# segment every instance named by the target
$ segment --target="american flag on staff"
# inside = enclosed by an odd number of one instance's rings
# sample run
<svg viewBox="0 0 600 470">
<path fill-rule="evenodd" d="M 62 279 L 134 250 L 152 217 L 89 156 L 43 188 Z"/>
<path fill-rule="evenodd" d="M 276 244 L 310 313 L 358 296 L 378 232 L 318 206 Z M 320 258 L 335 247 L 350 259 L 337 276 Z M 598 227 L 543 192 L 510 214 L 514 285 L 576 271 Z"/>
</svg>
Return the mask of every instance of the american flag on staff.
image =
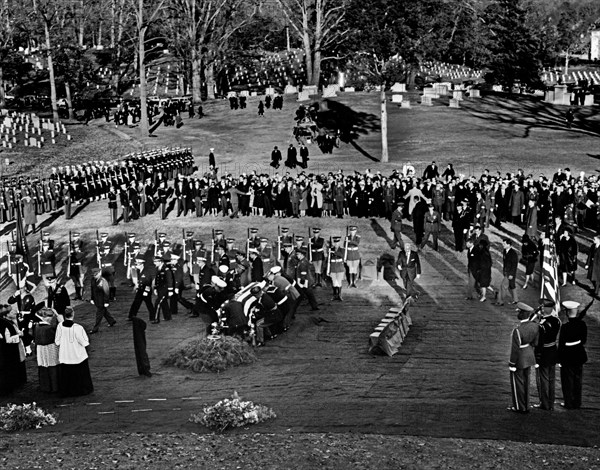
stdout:
<svg viewBox="0 0 600 470">
<path fill-rule="evenodd" d="M 543 241 L 542 279 L 541 286 L 541 299 L 550 300 L 555 301 L 555 306 L 552 314 L 557 316 L 560 309 L 560 287 L 558 273 L 558 263 L 555 242 L 555 236 L 553 227 L 550 227 Z"/>
</svg>

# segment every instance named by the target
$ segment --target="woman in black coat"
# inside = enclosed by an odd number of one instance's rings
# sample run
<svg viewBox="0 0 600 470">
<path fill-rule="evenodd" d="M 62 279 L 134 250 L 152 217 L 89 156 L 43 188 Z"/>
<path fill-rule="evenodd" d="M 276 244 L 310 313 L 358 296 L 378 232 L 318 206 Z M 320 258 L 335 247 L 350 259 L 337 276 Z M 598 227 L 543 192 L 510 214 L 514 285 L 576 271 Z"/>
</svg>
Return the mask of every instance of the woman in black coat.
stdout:
<svg viewBox="0 0 600 470">
<path fill-rule="evenodd" d="M 492 271 L 492 260 L 489 248 L 489 241 L 483 237 L 479 242 L 476 252 L 476 267 L 475 278 L 477 287 L 480 289 L 480 301 L 483 302 L 486 300 L 486 292 L 491 283 Z"/>
<path fill-rule="evenodd" d="M 522 240 L 522 249 L 521 247 L 522 258 L 525 265 L 525 281 L 522 289 L 527 289 L 529 281 L 533 281 L 533 273 L 538 259 L 539 253 L 538 247 L 534 241 L 526 234 L 524 234 Z"/>
<path fill-rule="evenodd" d="M 575 285 L 575 272 L 577 268 L 577 258 L 578 248 L 577 243 L 571 231 L 567 229 L 562 234 L 559 239 L 558 246 L 559 271 L 562 275 L 563 281 L 562 286 L 565 286 L 568 281 Z"/>
</svg>

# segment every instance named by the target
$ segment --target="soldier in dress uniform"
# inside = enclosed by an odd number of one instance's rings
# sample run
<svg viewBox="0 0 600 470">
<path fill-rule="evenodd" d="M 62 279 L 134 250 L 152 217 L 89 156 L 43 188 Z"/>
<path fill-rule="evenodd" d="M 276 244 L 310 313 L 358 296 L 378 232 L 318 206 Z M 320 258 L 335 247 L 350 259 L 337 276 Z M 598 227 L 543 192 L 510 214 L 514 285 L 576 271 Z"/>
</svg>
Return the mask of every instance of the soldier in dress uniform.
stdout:
<svg viewBox="0 0 600 470">
<path fill-rule="evenodd" d="M 170 247 L 170 242 L 167 241 L 166 237 L 166 233 L 162 232 L 157 233 L 158 238 L 155 242 L 153 248 L 153 256 L 156 257 L 160 257 L 164 254 L 165 248 L 166 247 Z"/>
<path fill-rule="evenodd" d="M 287 248 L 289 251 L 288 258 L 288 262 L 286 268 L 284 272 L 287 277 L 295 281 L 296 277 L 296 269 L 298 262 L 298 258 L 296 254 L 298 250 L 307 248 L 304 242 L 304 236 L 296 235 L 294 241 L 294 245 L 291 249 Z"/>
<path fill-rule="evenodd" d="M 102 233 L 100 242 L 98 248 L 100 268 L 102 272 L 102 276 L 106 279 L 109 287 L 109 301 L 114 301 L 116 298 L 115 273 L 115 256 L 112 252 L 111 254 L 112 244 L 108 239 L 108 233 Z"/>
<path fill-rule="evenodd" d="M 161 220 L 165 220 L 167 216 L 166 213 L 167 201 L 168 195 L 168 191 L 166 187 L 166 183 L 163 179 L 159 184 L 156 195 L 157 202 L 160 206 L 160 212 Z"/>
<path fill-rule="evenodd" d="M 529 382 L 530 370 L 536 363 L 534 349 L 538 345 L 539 331 L 539 327 L 537 323 L 530 321 L 529 317 L 534 310 L 533 308 L 526 304 L 519 302 L 517 306 L 518 318 L 520 322 L 513 330 L 512 334 L 510 359 L 509 363 L 512 404 L 508 409 L 510 411 L 524 413 L 529 412 Z"/>
<path fill-rule="evenodd" d="M 261 237 L 257 235 L 259 231 L 257 228 L 250 228 L 249 231 L 250 235 L 248 239 L 249 245 L 250 248 L 254 248 L 258 249 L 260 245 L 260 241 Z"/>
<path fill-rule="evenodd" d="M 131 280 L 131 272 L 135 267 L 135 259 L 140 253 L 141 249 L 141 245 L 136 239 L 136 234 L 132 232 L 127 232 L 127 240 L 125 244 L 124 261 L 126 272 L 126 278 Z"/>
<path fill-rule="evenodd" d="M 201 315 L 205 315 L 210 323 L 218 322 L 219 318 L 217 311 L 226 299 L 224 291 L 227 286 L 226 282 L 218 276 L 214 275 L 210 278 L 210 283 L 203 285 L 198 293 L 194 307 L 192 316 L 197 317 Z"/>
<path fill-rule="evenodd" d="M 144 214 L 151 213 L 156 209 L 155 200 L 155 188 L 152 182 L 151 177 L 147 177 L 144 185 L 143 189 L 145 196 L 145 205 Z"/>
<path fill-rule="evenodd" d="M 212 252 L 211 254 L 213 258 L 211 261 L 217 268 L 219 259 L 225 252 L 227 243 L 223 233 L 223 230 L 219 229 L 214 229 L 214 236 L 212 240 Z M 223 248 L 223 253 L 217 255 L 218 247 Z"/>
<path fill-rule="evenodd" d="M 282 275 L 282 268 L 279 266 L 274 266 L 265 276 L 266 280 L 279 291 L 280 295 L 279 299 L 277 302 L 284 315 L 283 324 L 284 331 L 288 329 L 295 315 L 296 310 L 301 297 L 300 293 L 292 283 Z"/>
<path fill-rule="evenodd" d="M 112 186 L 108 194 L 108 206 L 110 214 L 111 222 L 112 225 L 118 225 L 118 219 L 117 208 L 118 210 L 117 201 L 117 188 L 114 186 Z"/>
<path fill-rule="evenodd" d="M 277 253 L 278 257 L 276 261 L 279 263 L 281 262 L 284 267 L 287 261 L 287 257 L 288 253 L 284 248 L 284 244 L 288 243 L 291 244 L 293 243 L 293 239 L 289 232 L 289 227 L 281 227 L 279 231 Z"/>
<path fill-rule="evenodd" d="M 38 254 L 39 259 L 39 263 L 40 275 L 47 290 L 48 296 L 52 295 L 51 287 L 48 278 L 57 276 L 56 275 L 55 267 L 56 263 L 56 259 L 54 251 L 50 249 L 50 240 L 41 241 L 41 250 Z"/>
<path fill-rule="evenodd" d="M 227 238 L 226 241 L 225 255 L 229 258 L 229 267 L 231 272 L 237 272 L 236 269 L 237 262 L 236 255 L 238 251 L 235 247 L 235 238 Z"/>
<path fill-rule="evenodd" d="M 41 238 L 42 242 L 48 242 L 49 248 L 50 250 L 54 251 L 55 249 L 55 242 L 54 240 L 50 238 L 50 233 L 46 231 L 45 230 L 42 234 Z"/>
<path fill-rule="evenodd" d="M 349 286 L 356 288 L 356 283 L 361 257 L 359 250 L 359 246 L 361 238 L 357 233 L 357 226 L 349 226 L 349 233 L 346 237 L 345 246 L 345 262 L 348 268 L 349 276 Z"/>
<path fill-rule="evenodd" d="M 197 240 L 197 248 L 192 257 L 193 263 L 191 272 L 197 295 L 201 288 L 201 287 L 209 283 L 212 275 L 212 271 L 207 261 L 207 251 L 201 246 L 201 242 Z"/>
<path fill-rule="evenodd" d="M 73 281 L 75 288 L 76 300 L 82 300 L 84 285 L 84 279 L 85 273 L 83 268 L 85 256 L 83 249 L 83 243 L 80 237 L 80 232 L 73 232 L 71 235 L 71 242 L 69 262 L 69 276 Z"/>
<path fill-rule="evenodd" d="M 183 304 L 188 310 L 191 306 L 184 301 L 182 302 L 182 296 L 184 288 L 184 274 L 182 261 L 179 255 L 171 252 L 171 258 L 169 264 L 169 269 L 171 270 L 173 281 L 173 294 L 171 295 L 169 300 L 170 304 L 170 311 L 172 316 L 178 314 L 178 302 Z"/>
<path fill-rule="evenodd" d="M 151 323 L 156 324 L 160 323 L 160 312 L 162 312 L 163 318 L 166 321 L 171 320 L 171 317 L 169 301 L 174 292 L 172 271 L 166 266 L 170 261 L 171 257 L 170 253 L 162 256 L 154 258 L 154 263 L 156 268 L 155 287 L 156 300 L 154 306 L 154 312 L 156 316 L 152 316 L 152 312 L 150 319 Z"/>
<path fill-rule="evenodd" d="M 263 236 L 260 240 L 260 244 L 258 250 L 261 260 L 263 264 L 263 272 L 265 273 L 269 271 L 275 264 L 275 257 L 273 252 L 273 248 L 268 243 L 268 239 Z"/>
<path fill-rule="evenodd" d="M 239 284 L 238 288 L 242 288 L 250 284 L 251 280 L 251 267 L 250 262 L 246 258 L 244 253 L 237 251 L 235 254 L 235 261 L 236 259 L 235 267 L 236 279 Z"/>
<path fill-rule="evenodd" d="M 194 233 L 193 231 L 186 231 L 183 246 L 183 250 L 184 254 L 183 257 L 185 261 L 191 264 L 192 260 L 192 256 L 195 250 L 196 240 L 193 239 Z"/>
<path fill-rule="evenodd" d="M 312 229 L 313 235 L 310 239 L 310 245 L 312 262 L 314 269 L 316 278 L 315 286 L 322 287 L 322 282 L 323 262 L 325 258 L 325 242 L 324 238 L 320 236 L 321 229 L 317 227 Z"/>
<path fill-rule="evenodd" d="M 310 264 L 307 258 L 307 249 L 303 247 L 296 251 L 296 257 L 298 261 L 295 271 L 295 275 L 296 287 L 302 296 L 306 297 L 313 311 L 319 310 L 314 293 L 311 286 L 313 285 L 314 281 L 312 277 L 311 268 Z"/>
<path fill-rule="evenodd" d="M 560 319 L 552 314 L 554 303 L 545 305 L 539 324 L 539 339 L 538 344 L 535 350 L 536 361 L 538 366 L 536 369 L 536 379 L 540 404 L 535 406 L 545 410 L 553 411 L 555 396 L 555 374 L 556 364 L 558 360 L 558 337 L 561 327 L 561 323 Z"/>
<path fill-rule="evenodd" d="M 130 219 L 130 204 L 129 195 L 126 183 L 121 184 L 121 189 L 119 195 L 122 209 L 123 217 L 123 222 L 128 223 Z"/>
<path fill-rule="evenodd" d="M 343 301 L 341 294 L 342 290 L 342 282 L 345 276 L 344 255 L 344 249 L 340 246 L 341 238 L 340 236 L 334 236 L 331 240 L 331 245 L 328 250 L 327 269 L 327 273 L 330 277 L 332 282 L 333 294 L 332 300 L 337 301 Z"/>
<path fill-rule="evenodd" d="M 21 291 L 32 291 L 36 286 L 32 279 L 33 273 L 21 254 L 16 254 L 13 249 L 11 254 L 9 253 L 10 260 L 9 265 L 9 273 L 17 289 Z M 14 243 L 14 248 L 16 251 L 16 243 Z"/>
<path fill-rule="evenodd" d="M 583 366 L 587 361 L 588 357 L 585 349 L 585 345 L 587 341 L 587 326 L 583 319 L 584 314 L 592 304 L 593 300 L 582 312 L 579 312 L 579 303 L 571 301 L 567 301 L 563 302 L 563 306 L 566 310 L 568 321 L 562 325 L 559 341 L 558 354 L 558 358 L 561 368 L 561 383 L 564 402 L 560 405 L 567 409 L 577 409 L 581 408 L 582 396 L 582 382 Z"/>
</svg>

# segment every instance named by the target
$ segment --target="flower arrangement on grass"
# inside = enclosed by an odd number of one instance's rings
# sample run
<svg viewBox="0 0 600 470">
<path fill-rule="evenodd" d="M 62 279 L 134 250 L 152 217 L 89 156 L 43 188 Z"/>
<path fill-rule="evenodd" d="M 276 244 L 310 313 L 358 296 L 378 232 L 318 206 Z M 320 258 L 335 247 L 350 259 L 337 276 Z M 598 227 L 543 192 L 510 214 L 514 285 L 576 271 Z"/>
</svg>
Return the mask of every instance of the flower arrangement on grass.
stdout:
<svg viewBox="0 0 600 470">
<path fill-rule="evenodd" d="M 216 372 L 220 372 L 232 367 L 244 364 L 249 364 L 255 362 L 257 358 L 253 348 L 245 342 L 235 337 L 211 335 L 205 338 L 199 339 L 194 339 L 181 345 L 175 349 L 165 358 L 164 363 L 173 366 L 184 369 L 188 369 L 196 372 L 203 372 L 207 371 Z"/>
<path fill-rule="evenodd" d="M 255 404 L 249 401 L 243 401 L 235 391 L 230 399 L 224 399 L 211 406 L 204 408 L 202 413 L 194 414 L 190 415 L 190 421 L 194 423 L 202 424 L 210 429 L 221 432 L 229 428 L 240 427 L 259 423 L 277 417 L 273 410 L 265 406 Z"/>
<path fill-rule="evenodd" d="M 39 429 L 45 426 L 52 426 L 56 424 L 57 420 L 55 415 L 46 412 L 41 408 L 37 406 L 35 402 L 31 403 L 19 405 L 10 403 L 5 406 L 0 408 L 0 429 L 8 432 L 12 432 L 33 429 Z"/>
</svg>

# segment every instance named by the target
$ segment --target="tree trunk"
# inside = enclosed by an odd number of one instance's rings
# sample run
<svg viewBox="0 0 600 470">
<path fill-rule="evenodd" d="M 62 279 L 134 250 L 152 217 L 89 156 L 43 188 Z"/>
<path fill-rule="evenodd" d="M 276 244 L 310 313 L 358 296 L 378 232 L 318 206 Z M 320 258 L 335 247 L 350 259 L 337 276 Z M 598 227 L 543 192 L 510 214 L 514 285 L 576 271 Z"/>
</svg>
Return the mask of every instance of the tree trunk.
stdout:
<svg viewBox="0 0 600 470">
<path fill-rule="evenodd" d="M 201 78 L 202 74 L 202 63 L 200 55 L 197 51 L 192 51 L 192 61 L 191 65 L 192 69 L 192 76 L 191 91 L 193 102 L 197 103 L 201 102 L 202 90 L 201 88 L 202 82 Z"/>
<path fill-rule="evenodd" d="M 84 44 L 84 38 L 85 24 L 84 20 L 85 16 L 83 12 L 85 7 L 84 2 L 84 0 L 80 0 L 80 14 L 79 33 L 78 41 L 80 48 L 83 48 Z"/>
<path fill-rule="evenodd" d="M 215 90 L 214 69 L 214 65 L 212 61 L 210 63 L 206 64 L 205 69 L 207 96 L 208 99 L 215 99 Z"/>
<path fill-rule="evenodd" d="M 141 111 L 140 126 L 141 135 L 145 136 L 148 134 L 149 128 L 147 105 L 146 74 L 145 61 L 145 37 L 146 27 L 142 26 L 139 30 L 138 47 L 138 57 L 139 65 L 138 69 L 139 73 L 140 89 L 140 109 Z M 139 0 L 139 5 L 140 9 L 138 13 L 140 16 L 140 21 L 143 13 L 143 0 Z M 140 25 L 142 25 L 142 21 L 139 22 Z"/>
<path fill-rule="evenodd" d="M 314 58 L 312 66 L 312 71 L 311 84 L 319 86 L 320 81 L 321 67 L 321 50 L 315 50 L 314 54 Z"/>
<path fill-rule="evenodd" d="M 4 88 L 3 73 L 3 69 L 1 63 L 0 64 L 0 109 L 5 108 L 6 106 L 6 101 Z"/>
<path fill-rule="evenodd" d="M 75 116 L 72 102 L 71 91 L 70 82 L 66 80 L 65 81 L 64 85 L 65 87 L 66 99 L 68 110 L 68 116 L 69 120 L 74 120 Z"/>
<path fill-rule="evenodd" d="M 98 28 L 98 36 L 97 45 L 100 46 L 102 45 L 102 32 L 103 34 L 102 25 L 103 27 L 102 22 L 100 22 Z"/>
<path fill-rule="evenodd" d="M 47 51 L 47 58 L 49 74 L 50 86 L 51 104 L 53 116 L 53 119 L 55 123 L 59 122 L 58 107 L 57 100 L 56 85 L 54 69 L 53 64 L 51 44 L 50 34 L 50 30 L 48 22 L 44 20 L 45 38 L 46 45 Z"/>
<path fill-rule="evenodd" d="M 305 58 L 305 65 L 306 71 L 305 69 L 306 75 L 307 85 L 314 85 L 313 81 L 313 57 L 311 44 L 310 39 L 308 33 L 304 34 L 303 42 Z"/>
<path fill-rule="evenodd" d="M 387 106 L 385 90 L 385 84 L 382 84 L 381 87 L 380 97 L 381 103 L 381 142 L 382 144 L 381 163 L 387 163 L 389 160 L 388 146 L 387 127 Z"/>
<path fill-rule="evenodd" d="M 116 20 L 117 22 L 116 13 L 116 0 L 111 0 L 111 13 L 110 36 L 110 45 L 111 49 L 114 49 L 116 44 Z"/>
</svg>

